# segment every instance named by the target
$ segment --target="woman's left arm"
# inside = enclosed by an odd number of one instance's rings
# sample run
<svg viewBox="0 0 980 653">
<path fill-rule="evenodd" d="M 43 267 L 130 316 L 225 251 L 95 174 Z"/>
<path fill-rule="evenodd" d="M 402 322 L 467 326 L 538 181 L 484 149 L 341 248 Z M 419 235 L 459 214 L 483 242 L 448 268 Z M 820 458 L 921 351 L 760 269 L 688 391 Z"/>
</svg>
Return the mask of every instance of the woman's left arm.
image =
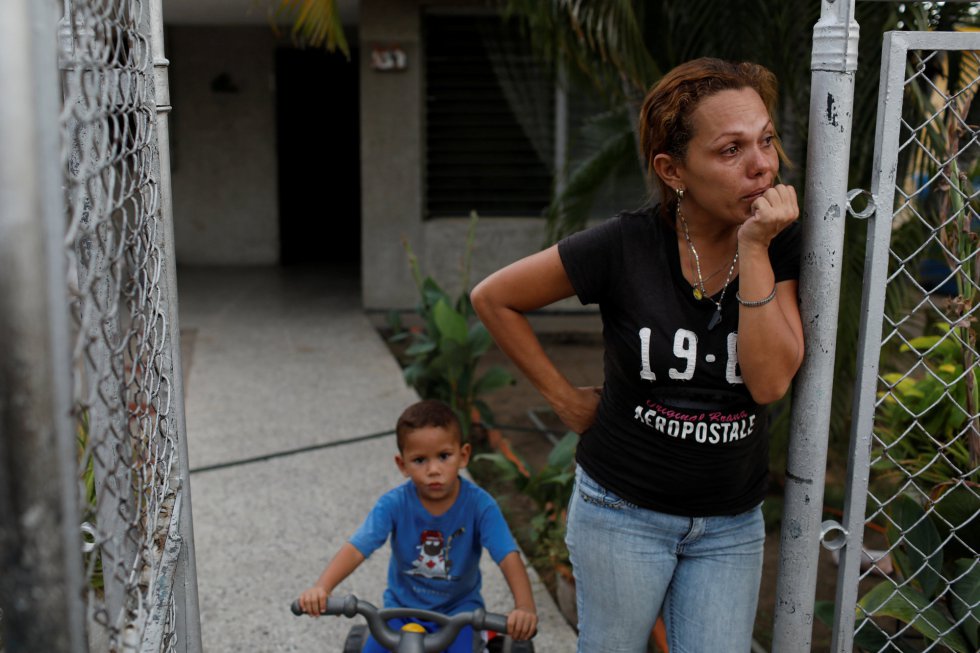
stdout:
<svg viewBox="0 0 980 653">
<path fill-rule="evenodd" d="M 772 403 L 785 395 L 803 359 L 804 347 L 802 324 L 797 297 L 798 283 L 795 279 L 776 283 L 768 251 L 770 240 L 799 217 L 795 190 L 790 186 L 778 185 L 770 189 L 753 203 L 754 215 L 739 228 L 739 319 L 737 352 L 742 378 L 755 401 L 760 404 Z M 765 300 L 773 291 L 775 295 L 773 300 L 760 305 L 745 305 Z"/>
</svg>

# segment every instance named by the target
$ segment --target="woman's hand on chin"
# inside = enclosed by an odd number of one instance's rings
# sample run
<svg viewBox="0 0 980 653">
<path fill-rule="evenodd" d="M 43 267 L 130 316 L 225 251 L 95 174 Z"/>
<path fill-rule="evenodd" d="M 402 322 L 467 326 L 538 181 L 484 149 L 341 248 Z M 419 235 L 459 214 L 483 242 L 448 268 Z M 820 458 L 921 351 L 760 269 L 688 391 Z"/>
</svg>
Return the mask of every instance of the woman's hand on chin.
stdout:
<svg viewBox="0 0 980 653">
<path fill-rule="evenodd" d="M 770 241 L 781 231 L 797 219 L 799 215 L 796 191 L 791 185 L 777 184 L 753 201 L 751 206 L 752 216 L 740 226 L 738 233 L 739 245 L 753 245 L 768 248 Z"/>
</svg>

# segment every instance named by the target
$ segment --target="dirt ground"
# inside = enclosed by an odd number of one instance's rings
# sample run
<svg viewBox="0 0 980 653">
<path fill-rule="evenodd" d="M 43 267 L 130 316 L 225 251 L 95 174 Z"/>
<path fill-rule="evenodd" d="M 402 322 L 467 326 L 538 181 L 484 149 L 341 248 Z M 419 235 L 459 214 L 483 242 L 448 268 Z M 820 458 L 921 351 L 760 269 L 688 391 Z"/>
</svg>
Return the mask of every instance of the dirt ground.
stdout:
<svg viewBox="0 0 980 653">
<path fill-rule="evenodd" d="M 532 411 L 549 426 L 563 432 L 561 427 L 541 397 L 498 350 L 492 349 L 481 362 L 481 366 L 498 365 L 510 371 L 517 379 L 515 385 L 495 392 L 485 397 L 503 433 L 515 450 L 532 465 L 542 464 L 551 448 L 551 442 L 537 430 L 528 411 Z M 573 384 L 585 386 L 602 384 L 602 349 L 599 333 L 548 333 L 541 336 L 545 351 Z M 772 524 L 767 539 L 762 584 L 755 633 L 755 638 L 767 651 L 770 647 L 775 601 L 776 579 L 779 560 L 779 525 Z M 837 568 L 828 552 L 821 548 L 816 593 L 817 599 L 834 600 Z M 829 651 L 830 630 L 818 621 L 814 628 L 812 652 Z M 513 520 L 523 520 L 527 514 L 522 506 L 505 504 L 505 509 Z M 553 579 L 549 570 L 538 571 L 553 590 Z M 494 491 L 492 479 L 483 479 L 489 490 Z M 778 502 L 781 498 L 775 494 L 770 500 Z"/>
</svg>

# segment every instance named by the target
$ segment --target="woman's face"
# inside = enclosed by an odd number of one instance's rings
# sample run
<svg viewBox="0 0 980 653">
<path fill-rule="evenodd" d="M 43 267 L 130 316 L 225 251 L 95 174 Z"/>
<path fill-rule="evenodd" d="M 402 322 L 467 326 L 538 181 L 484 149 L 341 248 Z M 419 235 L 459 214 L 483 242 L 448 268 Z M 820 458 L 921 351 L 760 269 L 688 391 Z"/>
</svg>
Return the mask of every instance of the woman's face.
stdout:
<svg viewBox="0 0 980 653">
<path fill-rule="evenodd" d="M 685 214 L 692 216 L 699 214 L 739 225 L 751 216 L 751 203 L 773 185 L 778 171 L 779 162 L 773 126 L 765 105 L 756 91 L 748 87 L 737 90 L 724 90 L 702 100 L 692 114 L 693 135 L 684 160 L 676 163 L 676 170 L 680 186 L 685 189 L 683 208 Z"/>
</svg>

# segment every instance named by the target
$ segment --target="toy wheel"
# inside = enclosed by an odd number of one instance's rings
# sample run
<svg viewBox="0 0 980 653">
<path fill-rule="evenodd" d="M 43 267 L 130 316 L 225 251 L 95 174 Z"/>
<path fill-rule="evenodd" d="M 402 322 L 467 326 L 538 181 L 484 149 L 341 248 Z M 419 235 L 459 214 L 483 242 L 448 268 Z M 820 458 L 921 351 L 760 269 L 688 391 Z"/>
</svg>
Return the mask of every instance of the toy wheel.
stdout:
<svg viewBox="0 0 980 653">
<path fill-rule="evenodd" d="M 510 647 L 510 653 L 534 653 L 533 641 L 509 641 Z"/>
<path fill-rule="evenodd" d="M 353 626 L 350 630 L 344 644 L 343 653 L 361 653 L 367 638 L 367 625 L 359 624 Z"/>
<path fill-rule="evenodd" d="M 489 642 L 487 649 L 488 653 L 535 653 L 532 641 L 516 641 L 512 640 L 508 637 L 496 637 Z"/>
<path fill-rule="evenodd" d="M 503 640 L 503 636 L 497 634 L 492 632 L 488 632 L 482 633 L 478 631 L 474 631 L 473 648 L 473 653 L 500 653 L 501 649 L 500 644 Z M 483 640 L 486 635 L 487 641 Z"/>
</svg>

